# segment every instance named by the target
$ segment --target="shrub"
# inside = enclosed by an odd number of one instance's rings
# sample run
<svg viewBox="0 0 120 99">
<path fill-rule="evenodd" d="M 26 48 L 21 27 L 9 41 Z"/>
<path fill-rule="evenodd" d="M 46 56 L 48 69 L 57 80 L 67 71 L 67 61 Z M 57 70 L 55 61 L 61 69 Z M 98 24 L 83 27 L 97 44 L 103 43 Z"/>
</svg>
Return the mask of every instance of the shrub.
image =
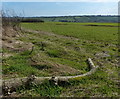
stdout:
<svg viewBox="0 0 120 99">
<path fill-rule="evenodd" d="M 19 17 L 14 11 L 6 10 L 8 11 L 3 10 L 1 11 L 2 21 L 2 26 L 3 28 L 8 27 L 12 27 L 14 29 L 18 28 L 22 19 L 23 19 L 23 17 Z"/>
</svg>

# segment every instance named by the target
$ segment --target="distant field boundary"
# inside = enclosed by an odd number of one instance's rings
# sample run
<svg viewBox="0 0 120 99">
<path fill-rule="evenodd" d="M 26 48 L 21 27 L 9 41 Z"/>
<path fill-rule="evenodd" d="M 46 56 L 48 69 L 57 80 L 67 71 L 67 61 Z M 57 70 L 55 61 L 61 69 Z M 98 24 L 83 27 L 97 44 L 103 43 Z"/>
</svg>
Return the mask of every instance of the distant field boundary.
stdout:
<svg viewBox="0 0 120 99">
<path fill-rule="evenodd" d="M 92 58 L 88 58 L 88 62 L 90 70 L 90 71 L 84 74 L 73 76 L 59 76 L 53 77 L 55 76 L 51 77 L 36 77 L 33 75 L 32 75 L 29 77 L 15 78 L 5 80 L 1 81 L 3 82 L 1 86 L 0 87 L 2 87 L 3 91 L 3 94 L 8 95 L 10 95 L 13 91 L 14 93 L 15 89 L 23 85 L 27 86 L 31 84 L 31 83 L 40 84 L 44 82 L 45 80 L 49 80 L 51 82 L 55 85 L 59 85 L 63 84 L 70 81 L 68 81 L 68 80 L 77 78 L 86 76 L 90 75 L 94 73 L 98 67 L 99 66 L 95 66 L 91 59 Z"/>
</svg>

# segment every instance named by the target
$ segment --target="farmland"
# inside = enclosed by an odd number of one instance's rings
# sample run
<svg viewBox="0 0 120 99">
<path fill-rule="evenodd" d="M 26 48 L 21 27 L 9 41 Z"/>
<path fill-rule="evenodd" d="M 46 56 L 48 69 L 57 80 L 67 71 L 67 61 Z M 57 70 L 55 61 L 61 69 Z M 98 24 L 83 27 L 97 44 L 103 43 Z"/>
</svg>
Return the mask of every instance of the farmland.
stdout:
<svg viewBox="0 0 120 99">
<path fill-rule="evenodd" d="M 67 96 L 72 97 L 109 97 L 118 97 L 118 57 L 119 59 L 117 46 L 118 44 L 118 23 L 88 23 L 56 22 L 46 22 L 42 23 L 21 23 L 22 30 L 20 33 L 20 37 L 15 40 L 22 42 L 14 47 L 21 49 L 23 46 L 25 50 L 17 52 L 4 48 L 2 52 L 9 54 L 9 57 L 3 57 L 3 78 L 6 79 L 11 78 L 29 76 L 27 75 L 33 74 L 40 77 L 51 76 L 59 76 L 76 75 L 85 73 L 89 71 L 88 65 L 86 59 L 90 57 L 93 61 L 99 68 L 93 75 L 82 78 L 78 78 L 70 81 L 70 85 L 64 86 L 50 86 L 47 81 L 42 85 L 31 85 L 29 89 L 21 89 L 23 90 L 18 89 L 18 94 L 20 93 L 21 96 L 52 96 L 63 97 Z M 31 46 L 35 47 L 31 53 Z"/>
<path fill-rule="evenodd" d="M 99 15 L 90 15 L 86 16 L 88 15 L 85 15 L 81 16 L 53 16 L 49 17 L 51 16 L 45 17 L 32 17 L 34 19 L 38 19 L 39 20 L 40 19 L 46 22 L 85 22 L 86 23 L 87 22 L 92 23 L 93 22 L 97 22 L 102 23 L 100 22 L 105 23 L 105 22 L 108 23 L 117 23 L 118 21 L 118 16 L 116 16 L 112 15 L 114 16 L 110 15 L 112 16 L 107 15 L 109 16 L 105 15 L 104 16 L 102 15 L 103 16 Z M 28 18 L 24 18 L 26 19 L 31 18 L 31 17 L 26 17 Z"/>
<path fill-rule="evenodd" d="M 34 24 L 31 23 L 30 25 L 28 22 L 29 25 L 26 24 L 28 23 L 22 25 L 26 27 L 26 28 L 30 28 L 34 30 L 39 30 L 43 31 L 56 33 L 61 35 L 70 36 L 76 37 L 82 39 L 91 40 L 95 40 L 99 41 L 98 40 L 107 42 L 112 41 L 112 42 L 116 40 L 117 38 L 117 34 L 114 32 L 118 29 L 116 27 L 112 27 L 112 29 L 110 26 L 116 26 L 119 24 L 117 23 L 112 24 L 114 23 L 58 23 L 60 22 L 56 23 L 48 23 L 50 22 L 43 24 L 40 23 L 36 24 L 32 23 Z M 84 26 L 87 25 L 93 25 L 91 24 L 97 25 L 99 26 Z M 103 25 L 103 26 L 104 27 L 102 27 L 98 25 Z M 105 27 L 104 25 L 106 25 L 109 27 Z M 75 35 L 74 33 L 75 31 Z"/>
</svg>

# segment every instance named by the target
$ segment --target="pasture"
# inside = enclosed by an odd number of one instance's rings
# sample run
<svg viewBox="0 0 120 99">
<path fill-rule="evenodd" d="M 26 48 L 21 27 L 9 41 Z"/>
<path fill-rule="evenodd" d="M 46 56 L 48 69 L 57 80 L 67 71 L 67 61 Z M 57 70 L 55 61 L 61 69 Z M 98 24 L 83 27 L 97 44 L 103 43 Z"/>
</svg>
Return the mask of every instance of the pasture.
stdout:
<svg viewBox="0 0 120 99">
<path fill-rule="evenodd" d="M 47 80 L 43 86 L 37 85 L 33 85 L 28 89 L 22 89 L 22 92 L 19 88 L 17 93 L 24 93 L 23 96 L 29 95 L 34 96 L 51 96 L 64 97 L 68 96 L 73 97 L 91 97 L 89 96 L 96 97 L 118 97 L 118 57 L 119 59 L 117 46 L 118 44 L 118 23 L 89 23 L 55 22 L 46 22 L 44 23 L 21 23 L 22 30 L 21 33 L 22 34 L 17 40 L 24 43 L 34 47 L 32 53 L 31 50 L 32 49 L 16 52 L 12 50 L 3 49 L 3 52 L 12 54 L 12 56 L 3 59 L 3 78 L 6 79 L 13 77 L 22 77 L 27 76 L 31 74 L 42 77 L 43 76 L 55 76 L 76 75 L 85 73 L 89 71 L 88 65 L 86 61 L 87 58 L 92 58 L 94 63 L 99 67 L 95 74 L 87 77 L 82 78 L 78 78 L 70 81 L 70 85 L 64 86 L 50 86 Z M 24 45 L 15 45 L 19 48 L 24 47 Z"/>
</svg>

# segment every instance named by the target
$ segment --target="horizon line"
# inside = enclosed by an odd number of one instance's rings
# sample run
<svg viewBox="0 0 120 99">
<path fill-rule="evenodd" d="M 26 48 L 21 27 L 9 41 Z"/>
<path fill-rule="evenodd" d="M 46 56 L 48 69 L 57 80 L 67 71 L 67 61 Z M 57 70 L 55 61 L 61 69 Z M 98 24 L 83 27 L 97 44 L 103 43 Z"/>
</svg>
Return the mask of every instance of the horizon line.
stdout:
<svg viewBox="0 0 120 99">
<path fill-rule="evenodd" d="M 114 15 L 116 14 L 112 15 L 108 14 L 109 15 L 101 15 L 97 14 L 95 15 L 49 15 L 37 16 L 38 15 L 34 16 L 24 16 L 27 17 L 58 17 L 71 16 L 120 16 L 118 15 Z"/>
</svg>

